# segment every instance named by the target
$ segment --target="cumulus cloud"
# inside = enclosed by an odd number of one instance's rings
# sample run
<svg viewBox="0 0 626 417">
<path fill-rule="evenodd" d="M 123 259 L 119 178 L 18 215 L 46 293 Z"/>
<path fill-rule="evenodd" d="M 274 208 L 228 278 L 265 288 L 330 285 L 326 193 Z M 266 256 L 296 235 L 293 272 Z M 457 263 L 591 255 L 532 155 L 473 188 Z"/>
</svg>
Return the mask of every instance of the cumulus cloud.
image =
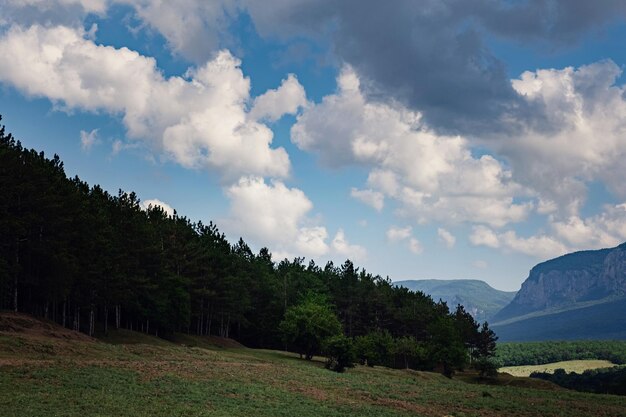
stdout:
<svg viewBox="0 0 626 417">
<path fill-rule="evenodd" d="M 326 228 L 311 217 L 312 203 L 302 191 L 296 188 L 290 188 L 280 181 L 267 182 L 261 177 L 245 177 L 226 189 L 226 195 L 230 202 L 230 215 L 223 223 L 230 234 L 242 236 L 259 246 L 267 246 L 280 258 L 298 256 L 306 256 L 318 259 L 329 256 L 344 256 L 361 261 L 366 255 L 366 250 L 361 246 L 349 243 L 343 230 L 337 232 L 332 241 L 328 243 L 329 234 Z"/>
<path fill-rule="evenodd" d="M 141 201 L 140 206 L 142 209 L 147 210 L 150 208 L 159 207 L 169 216 L 173 216 L 175 211 L 170 205 L 161 201 L 157 199 L 147 199 L 149 200 L 145 200 Z"/>
<path fill-rule="evenodd" d="M 475 226 L 470 236 L 470 242 L 476 246 L 486 246 L 492 248 L 500 248 L 505 251 L 521 253 L 541 259 L 553 258 L 565 254 L 570 249 L 553 237 L 545 234 L 524 238 L 517 235 L 515 231 L 509 231 L 498 233 L 485 226 Z"/>
<path fill-rule="evenodd" d="M 437 232 L 440 242 L 442 242 L 446 247 L 450 249 L 453 248 L 456 242 L 456 237 L 450 233 L 450 232 L 443 228 L 438 228 Z"/>
<path fill-rule="evenodd" d="M 279 88 L 270 90 L 255 98 L 253 106 L 250 112 L 250 117 L 254 120 L 258 120 L 265 119 L 269 121 L 275 121 L 286 114 L 295 114 L 299 108 L 306 104 L 306 94 L 304 88 L 298 81 L 295 75 L 289 74 L 287 79 L 283 80 Z"/>
<path fill-rule="evenodd" d="M 350 194 L 352 197 L 357 199 L 370 206 L 379 212 L 383 210 L 384 204 L 384 195 L 380 192 L 369 189 L 360 190 L 353 187 Z"/>
<path fill-rule="evenodd" d="M 317 256 L 326 254 L 329 246 L 324 242 L 328 235 L 325 228 L 314 225 L 307 225 L 307 216 L 313 207 L 312 203 L 300 189 L 289 188 L 279 180 L 269 184 L 259 177 L 250 177 L 241 179 L 226 190 L 226 194 L 231 203 L 231 210 L 227 225 L 232 233 L 238 233 L 260 244 L 272 244 L 271 250 L 285 251 L 293 248 L 294 241 L 298 252 L 308 256 Z"/>
<path fill-rule="evenodd" d="M 400 242 L 406 242 L 406 246 L 413 254 L 420 255 L 423 251 L 423 246 L 419 240 L 412 236 L 412 226 L 400 227 L 392 226 L 387 230 L 386 234 L 388 241 L 393 243 Z"/>
<path fill-rule="evenodd" d="M 489 228 L 485 226 L 474 226 L 471 233 L 469 237 L 471 243 L 476 246 L 485 246 L 493 248 L 499 248 L 500 244 L 498 237 L 494 231 Z"/>
<path fill-rule="evenodd" d="M 62 24 L 80 26 L 84 18 L 89 14 L 105 15 L 111 1 L 105 0 L 0 0 L 0 8 L 2 12 L 0 15 L 0 25 L 4 25 L 19 24 L 25 26 L 29 26 L 33 24 L 43 24 L 47 25 Z"/>
<path fill-rule="evenodd" d="M 572 247 L 579 248 L 599 248 L 615 246 L 626 241 L 626 203 L 614 205 L 607 205 L 601 213 L 587 218 L 581 218 L 577 216 L 573 216 L 563 221 L 554 221 L 551 225 L 555 235 Z"/>
<path fill-rule="evenodd" d="M 250 119 L 245 106 L 250 99 L 250 80 L 244 76 L 240 68 L 240 62 L 227 51 L 221 51 L 205 64 L 189 70 L 185 77 L 164 78 L 156 66 L 156 61 L 128 49 L 98 45 L 86 38 L 81 30 L 62 26 L 48 28 L 36 25 L 27 29 L 12 27 L 0 39 L 0 80 L 13 86 L 31 96 L 48 98 L 62 108 L 101 111 L 123 115 L 129 138 L 141 140 L 187 168 L 208 168 L 218 171 L 227 179 L 235 179 L 242 175 L 287 176 L 291 167 L 288 156 L 283 148 L 271 148 L 273 133 L 267 126 Z"/>
<path fill-rule="evenodd" d="M 156 0 L 3 0 L 3 22 L 67 24 L 90 13 L 104 14 L 110 6 L 121 4 L 131 6 L 143 26 L 161 33 L 172 51 L 196 63 L 203 63 L 224 46 L 236 46 L 238 41 L 229 29 L 244 13 L 251 18 L 257 31 L 264 37 L 285 40 L 308 38 L 329 42 L 338 61 L 350 64 L 369 81 L 368 93 L 400 100 L 411 108 L 420 110 L 429 124 L 436 130 L 472 133 L 510 131 L 520 128 L 520 123 L 512 123 L 511 116 L 531 120 L 536 116 L 510 85 L 505 65 L 490 49 L 484 38 L 491 35 L 511 43 L 532 43 L 541 48 L 569 47 L 584 34 L 602 28 L 626 14 L 626 7 L 622 0 L 602 0 L 591 3 L 585 0 L 553 1 L 495 2 L 491 0 L 430 0 L 419 2 L 408 0 L 395 1 L 393 6 L 374 0 L 317 1 L 305 0 L 270 0 L 263 2 L 248 0 L 182 0 L 175 2 Z"/>
<path fill-rule="evenodd" d="M 510 85 L 505 65 L 491 50 L 483 38 L 490 35 L 509 42 L 535 43 L 540 47 L 557 48 L 561 46 L 570 46 L 584 34 L 626 15 L 626 5 L 621 0 L 605 0 L 591 3 L 583 0 L 567 1 L 531 1 L 509 2 L 486 0 L 432 0 L 417 2 L 409 0 L 394 1 L 393 6 L 375 0 L 319 1 L 301 0 L 289 1 L 276 0 L 267 2 L 243 1 L 257 28 L 266 37 L 279 36 L 287 39 L 294 36 L 327 37 L 332 43 L 332 49 L 340 61 L 350 64 L 369 81 L 368 93 L 400 100 L 411 108 L 420 110 L 429 124 L 440 131 L 483 134 L 487 132 L 514 131 L 536 116 L 534 108 L 529 108 Z M 522 123 L 515 122 L 521 117 Z"/>
<path fill-rule="evenodd" d="M 82 130 L 80 132 L 81 149 L 86 152 L 90 151 L 93 146 L 99 143 L 98 134 L 98 129 L 94 129 L 89 132 Z"/>
<path fill-rule="evenodd" d="M 488 227 L 482 225 L 474 226 L 469 237 L 471 243 L 476 246 L 485 246 L 511 252 L 518 252 L 544 259 L 561 255 L 572 251 L 613 247 L 626 241 L 626 202 L 615 205 L 605 205 L 603 209 L 599 214 L 584 218 L 577 216 L 572 216 L 564 220 L 558 220 L 552 216 L 548 219 L 548 230 L 533 236 L 521 237 L 514 231 L 497 232 Z"/>
<path fill-rule="evenodd" d="M 361 246 L 349 243 L 347 239 L 343 230 L 339 229 L 334 238 L 331 245 L 334 251 L 337 255 L 345 257 L 355 261 L 361 261 L 365 259 L 367 254 L 366 249 Z"/>
<path fill-rule="evenodd" d="M 561 217 L 576 216 L 585 199 L 587 184 L 592 181 L 600 181 L 606 184 L 611 191 L 622 198 L 626 197 L 626 187 L 623 179 L 626 175 L 626 165 L 622 163 L 626 157 L 626 94 L 624 87 L 614 84 L 622 71 L 613 61 L 601 61 L 580 68 L 546 69 L 523 73 L 520 78 L 512 81 L 513 88 L 532 106 L 543 109 L 545 121 L 540 127 L 529 126 L 520 134 L 493 144 L 494 149 L 510 161 L 516 180 L 535 190 L 541 198 L 540 213 L 556 213 Z"/>
<path fill-rule="evenodd" d="M 411 236 L 412 232 L 412 227 L 408 226 L 403 228 L 393 226 L 388 229 L 386 233 L 387 239 L 391 242 L 395 242 L 407 239 Z"/>
<path fill-rule="evenodd" d="M 513 202 L 514 196 L 524 195 L 525 190 L 512 180 L 512 173 L 491 155 L 473 156 L 467 140 L 459 136 L 438 135 L 422 122 L 421 113 L 415 113 L 400 105 L 369 101 L 361 91 L 359 76 L 347 66 L 338 77 L 338 92 L 323 98 L 321 103 L 307 107 L 298 118 L 291 130 L 292 140 L 299 148 L 317 153 L 326 165 L 335 166 L 358 164 L 370 168 L 367 191 L 353 190 L 352 195 L 376 207 L 382 207 L 384 198 L 389 197 L 401 203 L 399 213 L 423 223 L 433 220 L 452 223 L 470 221 L 485 223 L 498 227 L 525 219 L 533 207 L 531 201 Z"/>
</svg>

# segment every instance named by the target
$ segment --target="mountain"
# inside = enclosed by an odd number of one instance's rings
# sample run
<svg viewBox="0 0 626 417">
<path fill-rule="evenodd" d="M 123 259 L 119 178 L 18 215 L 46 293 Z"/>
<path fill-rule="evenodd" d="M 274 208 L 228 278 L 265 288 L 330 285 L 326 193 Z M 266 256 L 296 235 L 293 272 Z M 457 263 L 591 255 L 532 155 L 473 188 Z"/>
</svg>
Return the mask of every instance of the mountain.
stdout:
<svg viewBox="0 0 626 417">
<path fill-rule="evenodd" d="M 493 317 L 493 327 L 502 340 L 536 340 L 586 338 L 626 338 L 626 319 L 623 314 L 626 310 L 626 243 L 614 248 L 571 253 L 536 265 L 530 272 L 528 277 L 513 300 Z"/>
<path fill-rule="evenodd" d="M 397 286 L 401 286 L 414 291 L 421 291 L 429 295 L 436 301 L 440 299 L 446 302 L 452 310 L 459 304 L 463 305 L 467 311 L 471 313 L 477 321 L 491 320 L 492 316 L 509 303 L 514 297 L 516 293 L 497 290 L 487 284 L 486 282 L 478 280 L 466 280 L 462 279 L 454 280 L 444 280 L 431 279 L 427 280 L 409 280 L 393 282 Z"/>
</svg>

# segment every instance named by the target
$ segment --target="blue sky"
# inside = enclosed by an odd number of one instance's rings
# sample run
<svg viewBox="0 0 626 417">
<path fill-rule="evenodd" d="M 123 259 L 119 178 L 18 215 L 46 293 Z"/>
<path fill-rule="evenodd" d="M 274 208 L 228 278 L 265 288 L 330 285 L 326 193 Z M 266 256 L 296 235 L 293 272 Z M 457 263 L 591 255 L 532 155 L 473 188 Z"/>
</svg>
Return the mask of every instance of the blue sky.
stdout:
<svg viewBox="0 0 626 417">
<path fill-rule="evenodd" d="M 384 7 L 380 2 L 270 1 L 225 0 L 212 2 L 188 0 L 175 4 L 150 0 L 0 0 L 0 112 L 7 127 L 26 146 L 61 156 L 67 172 L 115 193 L 120 189 L 136 192 L 143 201 L 160 204 L 194 220 L 215 221 L 232 241 L 241 236 L 256 250 L 267 245 L 277 259 L 301 255 L 321 263 L 351 259 L 368 270 L 395 280 L 430 278 L 476 278 L 503 290 L 517 290 L 534 264 L 570 251 L 613 246 L 626 240 L 626 166 L 626 106 L 623 73 L 626 6 L 618 1 L 600 1 L 591 9 L 580 1 L 401 1 Z"/>
</svg>

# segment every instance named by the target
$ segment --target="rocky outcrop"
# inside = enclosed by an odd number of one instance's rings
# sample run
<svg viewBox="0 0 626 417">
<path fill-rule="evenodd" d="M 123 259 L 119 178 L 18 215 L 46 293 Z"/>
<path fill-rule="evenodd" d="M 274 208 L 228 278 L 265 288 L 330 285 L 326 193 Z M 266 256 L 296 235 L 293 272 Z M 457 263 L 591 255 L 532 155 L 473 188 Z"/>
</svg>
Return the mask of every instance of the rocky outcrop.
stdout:
<svg viewBox="0 0 626 417">
<path fill-rule="evenodd" d="M 523 284 L 513 301 L 494 316 L 494 321 L 504 320 L 533 312 L 571 305 L 578 303 L 626 295 L 626 243 L 615 248 L 572 253 L 537 265 L 530 272 L 529 276 Z"/>
</svg>

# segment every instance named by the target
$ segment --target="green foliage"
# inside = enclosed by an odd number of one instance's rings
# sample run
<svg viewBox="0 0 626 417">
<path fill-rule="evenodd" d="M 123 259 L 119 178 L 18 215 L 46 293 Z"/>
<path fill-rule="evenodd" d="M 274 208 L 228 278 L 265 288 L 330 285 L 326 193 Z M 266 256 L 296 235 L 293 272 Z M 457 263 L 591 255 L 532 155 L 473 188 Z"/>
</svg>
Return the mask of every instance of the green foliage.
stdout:
<svg viewBox="0 0 626 417">
<path fill-rule="evenodd" d="M 325 339 L 323 343 L 323 347 L 322 351 L 327 358 L 326 365 L 325 363 L 326 368 L 341 373 L 347 368 L 350 368 L 354 366 L 355 356 L 352 339 L 348 338 L 342 334 Z"/>
<path fill-rule="evenodd" d="M 390 333 L 386 330 L 382 331 L 378 330 L 362 336 L 355 338 L 355 352 L 358 359 L 361 364 L 365 364 L 371 367 L 377 365 L 390 366 L 392 362 L 392 355 L 394 347 L 394 340 Z"/>
<path fill-rule="evenodd" d="M 323 267 L 299 258 L 275 261 L 266 247 L 255 254 L 243 239 L 231 244 L 214 224 L 195 223 L 176 213 L 170 216 L 159 207 L 143 209 L 137 194 L 121 191 L 112 194 L 96 185 L 91 187 L 78 178 L 67 178 L 58 155 L 48 158 L 42 153 L 26 149 L 0 126 L 0 309 L 12 309 L 45 317 L 67 327 L 87 333 L 106 333 L 113 328 L 122 328 L 167 338 L 178 332 L 204 336 L 210 335 L 232 338 L 250 347 L 285 348 L 285 343 L 308 357 L 320 352 L 322 339 L 342 333 L 355 341 L 360 360 L 369 364 L 422 369 L 437 366 L 426 356 L 433 351 L 451 369 L 462 362 L 445 355 L 459 356 L 456 349 L 473 349 L 476 333 L 475 323 L 468 314 L 451 314 L 445 302 L 436 303 L 427 295 L 394 286 L 388 278 L 373 275 L 348 260 L 337 266 L 330 262 Z M 443 330 L 433 323 L 452 324 Z"/>
<path fill-rule="evenodd" d="M 467 363 L 468 357 L 468 353 L 459 334 L 456 330 L 453 319 L 449 317 L 441 317 L 435 322 L 431 324 L 430 329 L 432 335 L 427 344 L 428 357 L 433 363 L 435 367 L 440 367 L 444 375 L 451 377 L 456 369 L 463 369 Z"/>
<path fill-rule="evenodd" d="M 312 359 L 313 355 L 321 353 L 322 342 L 326 339 L 341 334 L 341 324 L 331 309 L 329 305 L 320 303 L 319 299 L 312 298 L 308 298 L 300 304 L 289 308 L 285 314 L 285 318 L 280 324 L 280 330 L 286 344 L 308 360 Z"/>
<path fill-rule="evenodd" d="M 579 391 L 608 394 L 622 395 L 626 395 L 626 367 L 615 367 L 595 370 L 588 370 L 580 374 L 572 372 L 568 373 L 562 369 L 555 370 L 553 374 L 536 372 L 532 373 L 531 377 L 550 381 L 566 388 Z"/>
<path fill-rule="evenodd" d="M 418 343 L 413 337 L 405 336 L 395 339 L 393 346 L 392 351 L 395 356 L 400 358 L 402 362 L 407 370 L 411 364 L 414 368 L 418 368 L 426 362 L 426 350 L 423 344 Z"/>
<path fill-rule="evenodd" d="M 570 360 L 607 360 L 617 364 L 626 364 L 626 341 L 584 340 L 586 341 L 555 341 L 512 343 L 498 343 L 496 359 L 501 366 L 537 365 Z"/>
<path fill-rule="evenodd" d="M 494 360 L 488 357 L 483 356 L 477 359 L 473 364 L 474 368 L 479 372 L 480 377 L 487 378 L 496 378 L 498 374 L 498 370 L 499 366 Z"/>
<path fill-rule="evenodd" d="M 489 358 L 495 356 L 497 347 L 497 342 L 496 344 L 498 338 L 493 330 L 490 329 L 487 322 L 484 322 L 480 330 L 476 336 L 475 347 L 474 353 L 476 357 L 481 358 Z"/>
</svg>

